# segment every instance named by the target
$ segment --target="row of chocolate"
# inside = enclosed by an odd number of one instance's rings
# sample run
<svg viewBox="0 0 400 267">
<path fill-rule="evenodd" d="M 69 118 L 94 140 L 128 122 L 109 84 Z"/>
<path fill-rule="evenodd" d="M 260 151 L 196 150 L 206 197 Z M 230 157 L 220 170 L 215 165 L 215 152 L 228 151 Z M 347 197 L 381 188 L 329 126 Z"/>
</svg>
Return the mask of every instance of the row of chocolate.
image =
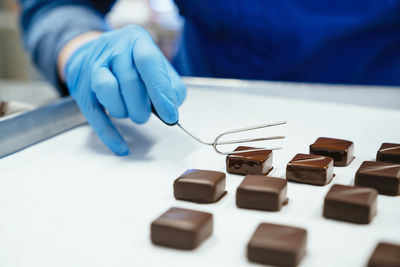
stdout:
<svg viewBox="0 0 400 267">
<path fill-rule="evenodd" d="M 314 143 L 310 145 L 310 154 L 298 154 L 287 164 L 286 171 L 286 180 L 315 185 L 325 185 L 330 183 L 334 177 L 333 166 L 347 166 L 354 160 L 354 144 L 350 141 L 332 138 L 320 137 Z M 380 194 L 391 195 L 395 196 L 400 194 L 400 144 L 390 143 L 383 143 L 377 153 L 376 157 L 376 161 L 364 161 L 359 168 L 355 176 L 355 185 L 375 188 Z M 228 155 L 226 159 L 226 166 L 227 172 L 234 174 L 258 174 L 267 175 L 272 169 L 272 150 L 260 150 L 253 152 L 245 152 Z M 236 148 L 235 152 L 252 149 L 251 147 L 241 147 Z"/>
<path fill-rule="evenodd" d="M 345 185 L 334 184 L 325 196 L 324 203 L 323 216 L 327 218 L 361 224 L 366 224 L 370 223 L 376 214 L 377 206 L 377 199 L 378 191 L 372 188 L 347 186 Z M 237 207 L 241 208 L 270 211 L 279 211 L 282 207 L 288 203 L 287 190 L 287 180 L 282 178 L 272 177 L 260 175 L 246 175 L 243 181 L 238 187 L 236 191 L 236 203 Z M 174 195 L 176 199 L 196 202 L 201 203 L 209 203 L 216 202 L 226 194 L 225 188 L 226 178 L 224 173 L 215 171 L 190 169 L 174 181 Z"/>
<path fill-rule="evenodd" d="M 247 258 L 253 262 L 277 266 L 294 266 L 298 265 L 306 253 L 307 247 L 307 230 L 301 228 L 284 225 L 267 223 L 260 223 L 247 244 Z M 194 210 L 178 208 L 173 207 L 164 213 L 151 224 L 151 239 L 154 244 L 168 247 L 188 250 L 196 248 L 205 240 L 212 235 L 213 229 L 213 215 L 209 213 Z M 371 255 L 368 262 L 368 267 L 400 266 L 400 246 L 380 241 Z"/>
<path fill-rule="evenodd" d="M 226 164 L 227 172 L 235 174 L 266 174 L 272 170 L 272 151 L 268 150 L 261 150 L 256 152 L 246 153 L 238 153 L 238 151 L 251 149 L 251 147 L 245 147 L 241 146 L 235 149 L 236 154 L 227 155 Z M 310 145 L 310 154 L 330 157 L 333 161 L 333 166 L 347 166 L 354 160 L 354 146 L 353 142 L 346 140 L 322 137 L 319 137 L 314 143 Z M 376 157 L 376 162 L 384 162 L 400 164 L 400 144 L 390 143 L 383 143 L 377 152 Z M 306 160 L 307 155 L 303 154 L 299 154 L 302 156 L 296 156 L 290 163 Z M 330 161 L 326 161 L 327 165 L 331 162 Z"/>
</svg>

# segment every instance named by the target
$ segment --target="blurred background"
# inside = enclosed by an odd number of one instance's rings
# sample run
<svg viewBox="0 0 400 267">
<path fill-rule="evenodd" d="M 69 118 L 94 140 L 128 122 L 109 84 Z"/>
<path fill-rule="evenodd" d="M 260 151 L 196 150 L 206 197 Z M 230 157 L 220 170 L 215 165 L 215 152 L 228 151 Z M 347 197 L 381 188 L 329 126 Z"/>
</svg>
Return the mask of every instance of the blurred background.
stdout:
<svg viewBox="0 0 400 267">
<path fill-rule="evenodd" d="M 140 24 L 152 33 L 153 37 L 167 57 L 171 58 L 175 48 L 175 42 L 177 34 L 181 28 L 182 22 L 173 1 L 169 0 L 119 0 L 107 18 L 110 23 L 116 28 L 122 27 L 128 24 Z M 20 31 L 18 23 L 19 9 L 17 0 L 0 0 L 0 79 L 27 81 L 32 80 L 41 80 L 40 75 L 36 72 L 23 48 Z"/>
<path fill-rule="evenodd" d="M 59 97 L 58 92 L 53 89 L 51 85 L 44 81 L 33 65 L 23 47 L 19 23 L 19 8 L 17 0 L 0 0 L 0 118 L 7 115 L 32 109 L 50 103 Z M 172 0 L 119 0 L 106 18 L 114 28 L 119 28 L 129 24 L 137 24 L 146 28 L 151 34 L 165 55 L 170 59 L 173 55 L 176 48 L 175 44 L 183 23 L 182 19 L 179 16 L 178 11 Z"/>
</svg>

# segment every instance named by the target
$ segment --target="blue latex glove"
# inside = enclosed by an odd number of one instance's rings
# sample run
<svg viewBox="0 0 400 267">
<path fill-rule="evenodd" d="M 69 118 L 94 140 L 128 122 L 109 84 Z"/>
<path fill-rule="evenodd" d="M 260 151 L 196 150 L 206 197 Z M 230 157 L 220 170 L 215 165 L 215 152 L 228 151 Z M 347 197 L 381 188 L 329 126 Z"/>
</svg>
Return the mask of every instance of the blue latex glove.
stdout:
<svg viewBox="0 0 400 267">
<path fill-rule="evenodd" d="M 147 121 L 151 113 L 151 102 L 162 120 L 168 123 L 178 122 L 178 111 L 177 107 L 181 105 L 186 95 L 186 88 L 173 68 L 144 29 L 138 26 L 128 26 L 121 29 L 104 33 L 97 39 L 89 42 L 75 51 L 67 61 L 64 71 L 68 90 L 77 103 L 88 122 L 103 142 L 107 146 L 117 155 L 129 155 L 128 145 L 112 123 L 105 110 L 112 116 L 118 118 L 124 118 L 128 117 L 133 121 L 140 124 Z"/>
</svg>

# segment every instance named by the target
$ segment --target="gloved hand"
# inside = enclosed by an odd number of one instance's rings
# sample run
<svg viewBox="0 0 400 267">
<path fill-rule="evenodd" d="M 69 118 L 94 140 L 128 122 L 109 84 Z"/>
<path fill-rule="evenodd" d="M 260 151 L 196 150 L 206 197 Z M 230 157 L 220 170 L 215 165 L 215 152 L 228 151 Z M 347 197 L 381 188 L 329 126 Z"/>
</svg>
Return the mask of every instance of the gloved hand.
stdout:
<svg viewBox="0 0 400 267">
<path fill-rule="evenodd" d="M 178 111 L 177 107 L 181 105 L 186 95 L 186 88 L 175 71 L 153 41 L 150 35 L 142 28 L 138 26 L 128 26 L 121 29 L 104 33 L 100 37 L 85 44 L 74 52 L 66 62 L 64 70 L 65 79 L 70 93 L 77 103 L 88 122 L 103 142 L 107 146 L 117 155 L 129 155 L 128 145 L 112 123 L 105 110 L 112 116 L 118 118 L 124 118 L 128 117 L 133 121 L 140 124 L 147 121 L 151 113 L 151 102 L 162 120 L 168 123 L 178 122 Z"/>
</svg>

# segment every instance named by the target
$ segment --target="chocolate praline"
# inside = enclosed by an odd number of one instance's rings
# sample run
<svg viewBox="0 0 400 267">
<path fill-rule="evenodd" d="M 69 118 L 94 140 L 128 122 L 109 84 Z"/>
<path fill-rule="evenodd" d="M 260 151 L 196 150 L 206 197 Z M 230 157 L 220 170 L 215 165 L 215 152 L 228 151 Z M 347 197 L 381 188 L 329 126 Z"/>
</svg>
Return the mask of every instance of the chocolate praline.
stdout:
<svg viewBox="0 0 400 267">
<path fill-rule="evenodd" d="M 212 234 L 213 228 L 213 218 L 212 214 L 194 210 L 178 208 L 171 208 L 151 223 L 151 241 L 157 245 L 180 249 L 190 250 L 197 247 Z"/>
<path fill-rule="evenodd" d="M 355 185 L 370 187 L 374 188 L 378 190 L 379 194 L 390 195 L 395 196 L 400 195 L 400 164 L 390 163 L 384 162 L 364 161 L 359 168 L 356 173 L 355 178 Z"/>
<path fill-rule="evenodd" d="M 225 190 L 226 178 L 225 173 L 216 171 L 204 170 L 193 169 L 189 169 L 174 181 L 174 195 L 176 199 L 196 202 L 203 203 L 212 203 L 217 201 L 226 193 Z"/>
<path fill-rule="evenodd" d="M 277 224 L 261 223 L 257 228 L 247 246 L 247 256 L 249 260 L 253 262 L 276 266 L 295 266 L 299 264 L 306 252 L 307 236 L 307 232 L 305 229 Z"/>
<path fill-rule="evenodd" d="M 228 173 L 245 175 L 250 174 L 261 174 L 265 175 L 269 173 L 272 169 L 272 150 L 262 149 L 262 150 L 247 152 L 240 153 L 230 154 L 226 157 L 226 169 Z M 253 147 L 239 146 L 233 151 L 235 152 L 245 150 L 258 149 Z"/>
<path fill-rule="evenodd" d="M 369 260 L 367 267 L 391 267 L 400 266 L 400 244 L 395 244 L 384 242 L 380 242 L 376 247 Z"/>
<path fill-rule="evenodd" d="M 325 156 L 333 158 L 334 162 L 334 166 L 347 166 L 353 161 L 354 157 L 353 155 L 354 151 L 354 146 L 353 142 L 346 140 L 332 138 L 320 137 L 314 143 L 310 145 L 310 154 Z"/>
<path fill-rule="evenodd" d="M 279 211 L 282 207 L 288 203 L 287 192 L 287 182 L 285 179 L 273 177 L 267 177 L 260 175 L 247 175 L 237 189 L 236 194 L 236 203 L 237 207 L 242 208 L 262 210 L 271 211 Z"/>
<path fill-rule="evenodd" d="M 287 164 L 286 173 L 286 180 L 291 181 L 316 185 L 325 185 L 330 183 L 334 176 L 333 171 L 333 158 L 318 155 L 304 154 L 298 154 Z"/>
<path fill-rule="evenodd" d="M 376 161 L 385 162 L 395 163 L 400 164 L 400 144 L 392 143 L 383 143 L 377 152 Z"/>
<path fill-rule="evenodd" d="M 334 184 L 330 189 L 326 195 L 324 201 L 323 216 L 327 218 L 360 224 L 366 224 L 370 223 L 377 213 L 377 197 L 378 193 L 375 189 L 364 187 L 356 187 Z"/>
</svg>

